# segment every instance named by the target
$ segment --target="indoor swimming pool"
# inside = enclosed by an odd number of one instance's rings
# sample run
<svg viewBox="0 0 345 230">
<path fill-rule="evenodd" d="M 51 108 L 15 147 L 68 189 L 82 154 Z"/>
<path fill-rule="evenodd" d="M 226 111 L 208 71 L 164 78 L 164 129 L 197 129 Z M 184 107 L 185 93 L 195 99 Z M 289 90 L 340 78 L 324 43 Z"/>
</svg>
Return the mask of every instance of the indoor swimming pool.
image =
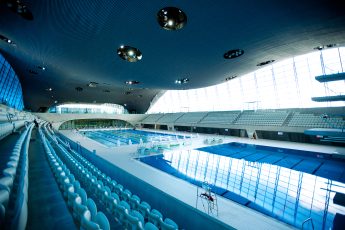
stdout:
<svg viewBox="0 0 345 230">
<path fill-rule="evenodd" d="M 212 191 L 218 195 L 236 202 L 258 211 L 301 229 L 304 222 L 304 229 L 312 229 L 312 223 L 316 229 L 330 229 L 334 225 L 340 226 L 345 214 L 345 187 L 344 180 L 345 162 L 341 160 L 333 161 L 330 155 L 320 153 L 263 146 L 243 144 L 234 142 L 215 146 L 210 146 L 193 150 L 167 151 L 160 155 L 138 158 L 143 162 L 165 172 L 199 186 L 205 181 L 212 185 Z"/>
<path fill-rule="evenodd" d="M 136 144 L 152 142 L 161 142 L 174 140 L 178 139 L 191 138 L 188 136 L 177 135 L 161 133 L 129 129 L 124 129 L 122 130 L 109 130 L 87 131 L 78 131 L 83 135 L 100 143 L 108 147 L 113 147 L 127 145 L 131 142 L 132 144 Z"/>
</svg>

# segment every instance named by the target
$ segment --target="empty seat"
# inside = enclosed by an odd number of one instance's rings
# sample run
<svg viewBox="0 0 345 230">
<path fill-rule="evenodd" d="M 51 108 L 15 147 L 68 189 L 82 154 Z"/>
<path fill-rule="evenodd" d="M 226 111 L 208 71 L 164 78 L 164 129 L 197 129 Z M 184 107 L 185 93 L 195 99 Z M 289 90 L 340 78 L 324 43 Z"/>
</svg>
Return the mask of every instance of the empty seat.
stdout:
<svg viewBox="0 0 345 230">
<path fill-rule="evenodd" d="M 151 207 L 147 202 L 144 201 L 142 202 L 138 205 L 138 210 L 142 215 L 145 219 L 146 221 L 148 218 L 148 214 L 150 213 Z"/>
<path fill-rule="evenodd" d="M 108 220 L 106 216 L 101 212 L 99 212 L 94 216 L 92 216 L 91 212 L 88 210 L 84 212 L 82 217 L 81 220 L 81 224 L 80 229 L 87 230 L 108 230 L 110 229 L 110 225 Z"/>
<path fill-rule="evenodd" d="M 153 209 L 149 212 L 148 217 L 148 221 L 152 223 L 158 227 L 160 227 L 160 223 L 164 220 L 162 220 L 163 216 L 158 210 L 154 209 Z"/>
<path fill-rule="evenodd" d="M 125 227 L 128 229 L 136 230 L 143 229 L 144 219 L 144 217 L 137 211 L 133 210 L 128 213 L 125 214 L 125 218 L 124 223 Z"/>
<path fill-rule="evenodd" d="M 145 230 L 159 230 L 159 228 L 150 222 L 147 222 L 144 227 Z"/>
<path fill-rule="evenodd" d="M 133 195 L 129 198 L 128 202 L 130 205 L 132 209 L 137 209 L 140 203 L 140 199 L 137 195 Z"/>
<path fill-rule="evenodd" d="M 166 218 L 163 223 L 162 221 L 160 224 L 161 229 L 164 230 L 176 230 L 178 229 L 178 225 L 172 220 L 170 218 Z"/>
</svg>

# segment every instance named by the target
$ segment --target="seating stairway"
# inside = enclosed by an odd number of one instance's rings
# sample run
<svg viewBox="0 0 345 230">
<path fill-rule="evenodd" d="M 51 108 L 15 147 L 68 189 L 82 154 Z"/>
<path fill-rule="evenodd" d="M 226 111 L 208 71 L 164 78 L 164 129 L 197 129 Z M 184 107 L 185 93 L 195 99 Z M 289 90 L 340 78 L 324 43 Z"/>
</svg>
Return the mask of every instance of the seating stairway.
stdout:
<svg viewBox="0 0 345 230">
<path fill-rule="evenodd" d="M 69 229 L 67 230 L 79 229 L 75 223 L 66 203 L 63 196 L 59 190 L 59 187 L 49 166 L 44 149 L 37 130 L 34 130 L 32 134 L 32 140 L 29 149 L 29 160 L 30 164 L 29 171 L 29 188 L 28 211 L 28 217 L 27 230 L 46 229 Z"/>
</svg>

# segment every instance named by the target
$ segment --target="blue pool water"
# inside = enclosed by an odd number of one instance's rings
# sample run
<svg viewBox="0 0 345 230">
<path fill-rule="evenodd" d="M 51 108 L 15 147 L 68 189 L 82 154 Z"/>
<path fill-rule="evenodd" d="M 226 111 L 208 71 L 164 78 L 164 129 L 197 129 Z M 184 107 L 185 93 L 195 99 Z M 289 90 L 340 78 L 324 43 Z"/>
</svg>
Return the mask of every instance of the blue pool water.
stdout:
<svg viewBox="0 0 345 230">
<path fill-rule="evenodd" d="M 179 135 L 175 135 L 153 132 L 144 131 L 138 130 L 127 129 L 123 130 L 111 130 L 89 131 L 80 131 L 80 133 L 108 147 L 114 147 L 119 145 L 117 144 L 124 145 L 128 145 L 130 139 L 133 144 L 139 144 L 141 139 L 144 143 L 156 141 L 166 141 L 179 139 L 190 138 Z"/>
<path fill-rule="evenodd" d="M 345 194 L 344 174 L 345 168 L 345 162 L 332 160 L 329 155 L 319 153 L 237 143 L 230 143 L 206 147 L 194 150 L 170 151 L 165 152 L 161 155 L 143 157 L 139 160 L 158 169 L 199 186 L 204 180 L 213 185 L 212 191 L 219 195 L 266 214 L 301 229 L 303 221 L 311 217 L 316 229 L 328 229 L 332 228 L 335 216 L 343 218 L 345 214 L 345 207 L 336 204 L 332 201 L 335 195 Z M 307 222 L 303 229 L 311 229 L 311 222 Z"/>
</svg>

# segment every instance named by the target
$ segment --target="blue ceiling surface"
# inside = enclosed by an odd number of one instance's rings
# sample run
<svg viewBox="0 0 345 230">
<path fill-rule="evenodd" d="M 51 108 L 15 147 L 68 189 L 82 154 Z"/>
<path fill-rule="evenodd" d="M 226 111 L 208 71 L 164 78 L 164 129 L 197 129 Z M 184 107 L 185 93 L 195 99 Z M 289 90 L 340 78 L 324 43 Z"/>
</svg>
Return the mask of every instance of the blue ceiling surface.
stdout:
<svg viewBox="0 0 345 230">
<path fill-rule="evenodd" d="M 259 68 L 256 64 L 269 60 L 282 60 L 289 57 L 313 51 L 316 46 L 331 44 L 345 45 L 345 14 L 340 0 L 332 0 L 276 1 L 272 0 L 254 1 L 245 0 L 239 1 L 228 0 L 220 1 L 203 0 L 199 1 L 157 1 L 124 0 L 62 1 L 54 0 L 46 1 L 40 0 L 23 2 L 33 14 L 33 20 L 27 20 L 11 10 L 6 3 L 10 0 L 5 0 L 0 3 L 0 34 L 14 41 L 17 46 L 11 46 L 0 40 L 0 51 L 6 57 L 20 77 L 23 86 L 25 106 L 35 111 L 41 107 L 50 107 L 56 99 L 59 103 L 66 102 L 87 102 L 127 104 L 128 109 L 143 113 L 147 110 L 153 97 L 162 90 L 198 88 L 222 83 L 229 76 L 246 74 Z M 187 14 L 187 24 L 181 30 L 171 31 L 162 29 L 157 22 L 157 11 L 168 6 L 178 7 Z M 117 56 L 116 51 L 121 44 L 138 48 L 143 54 L 142 60 L 134 63 L 127 62 Z M 245 54 L 235 59 L 224 59 L 224 53 L 234 49 L 243 49 Z M 174 80 L 188 77 L 188 84 L 176 85 Z M 136 79 L 140 84 L 129 87 L 123 82 Z M 98 82 L 97 87 L 91 88 L 86 85 L 90 82 Z M 39 70 L 36 66 L 46 66 L 46 71 Z M 50 93 L 44 90 L 49 87 L 54 88 Z M 75 87 L 82 87 L 83 91 L 76 91 Z M 39 73 L 33 75 L 28 70 L 33 70 Z"/>
</svg>

